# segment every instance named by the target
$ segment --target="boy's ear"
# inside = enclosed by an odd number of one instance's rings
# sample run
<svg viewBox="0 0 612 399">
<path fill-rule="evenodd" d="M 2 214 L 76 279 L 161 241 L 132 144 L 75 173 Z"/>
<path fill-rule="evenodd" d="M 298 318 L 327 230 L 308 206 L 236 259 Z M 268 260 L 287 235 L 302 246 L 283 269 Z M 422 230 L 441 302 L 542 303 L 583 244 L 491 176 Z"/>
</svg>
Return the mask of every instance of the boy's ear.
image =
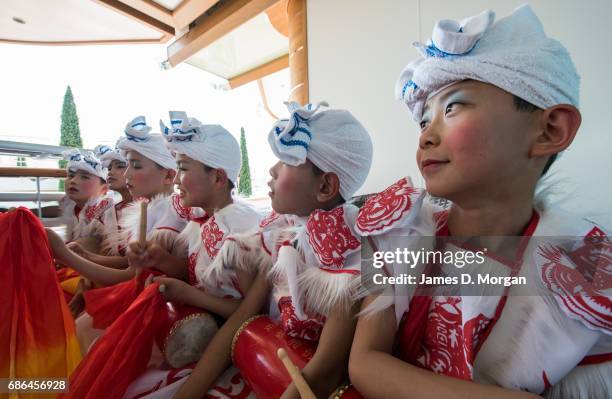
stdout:
<svg viewBox="0 0 612 399">
<path fill-rule="evenodd" d="M 332 172 L 322 173 L 321 177 L 319 191 L 317 194 L 317 200 L 322 203 L 334 200 L 339 196 L 340 185 L 338 176 Z"/>
<path fill-rule="evenodd" d="M 177 173 L 175 169 L 163 169 L 165 170 L 165 174 L 163 178 L 163 184 L 166 185 L 172 185 L 174 182 L 175 177 Z"/>
<path fill-rule="evenodd" d="M 220 183 L 221 185 L 225 186 L 229 180 L 227 176 L 227 174 L 225 170 L 218 168 L 219 169 L 215 169 L 215 181 L 216 183 Z"/>
<path fill-rule="evenodd" d="M 558 153 L 566 149 L 571 143 L 575 137 L 581 122 L 581 115 L 578 109 L 572 105 L 562 104 L 548 108 L 541 114 L 542 128 L 536 140 L 531 147 L 530 155 L 533 157 L 540 157 L 547 156 Z"/>
</svg>

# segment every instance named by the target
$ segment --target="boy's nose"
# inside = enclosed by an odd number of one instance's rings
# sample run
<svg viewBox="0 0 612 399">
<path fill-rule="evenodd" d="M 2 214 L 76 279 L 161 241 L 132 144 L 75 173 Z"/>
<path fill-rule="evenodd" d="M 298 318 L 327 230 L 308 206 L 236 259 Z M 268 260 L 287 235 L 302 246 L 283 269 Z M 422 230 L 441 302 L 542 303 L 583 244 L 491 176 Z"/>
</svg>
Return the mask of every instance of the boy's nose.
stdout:
<svg viewBox="0 0 612 399">
<path fill-rule="evenodd" d="M 422 149 L 438 146 L 440 142 L 440 137 L 435 127 L 432 123 L 425 132 L 423 132 L 419 138 L 419 147 Z"/>
<path fill-rule="evenodd" d="M 270 175 L 273 179 L 276 178 L 277 174 L 277 169 L 280 163 L 280 161 L 275 164 L 269 169 L 269 173 Z"/>
</svg>

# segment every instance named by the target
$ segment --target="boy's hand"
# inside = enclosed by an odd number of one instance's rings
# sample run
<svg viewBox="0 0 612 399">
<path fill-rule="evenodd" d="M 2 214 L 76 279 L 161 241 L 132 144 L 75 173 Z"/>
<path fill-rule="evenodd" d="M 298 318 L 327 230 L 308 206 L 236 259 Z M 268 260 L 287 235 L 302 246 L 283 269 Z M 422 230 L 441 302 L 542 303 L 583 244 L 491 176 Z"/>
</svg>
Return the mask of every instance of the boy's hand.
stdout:
<svg viewBox="0 0 612 399">
<path fill-rule="evenodd" d="M 52 255 L 59 264 L 64 264 L 69 255 L 69 250 L 61 237 L 54 231 L 50 228 L 45 228 L 50 248 L 52 252 Z"/>
<path fill-rule="evenodd" d="M 126 253 L 130 266 L 134 267 L 151 268 L 155 268 L 160 269 L 160 266 L 167 262 L 167 258 L 169 254 L 168 251 L 157 243 L 147 242 L 144 246 L 137 242 L 131 242 L 128 246 Z"/>
<path fill-rule="evenodd" d="M 193 287 L 184 281 L 178 279 L 167 277 L 150 277 L 147 279 L 146 286 L 152 282 L 158 282 L 160 285 L 159 290 L 166 300 L 171 302 L 175 302 L 183 304 L 190 304 L 190 293 Z"/>
<path fill-rule="evenodd" d="M 88 258 L 88 251 L 85 250 L 78 242 L 74 241 L 72 242 L 71 242 L 66 245 L 68 249 L 80 256 L 86 258 Z"/>
<path fill-rule="evenodd" d="M 76 291 L 68 306 L 75 320 L 85 309 L 84 293 L 85 292 L 92 288 L 92 283 L 88 280 L 84 278 L 80 278 Z"/>
<path fill-rule="evenodd" d="M 83 294 L 83 292 L 77 292 L 72 298 L 68 305 L 71 313 L 74 319 L 75 319 L 84 311 L 85 307 L 85 302 Z"/>
</svg>

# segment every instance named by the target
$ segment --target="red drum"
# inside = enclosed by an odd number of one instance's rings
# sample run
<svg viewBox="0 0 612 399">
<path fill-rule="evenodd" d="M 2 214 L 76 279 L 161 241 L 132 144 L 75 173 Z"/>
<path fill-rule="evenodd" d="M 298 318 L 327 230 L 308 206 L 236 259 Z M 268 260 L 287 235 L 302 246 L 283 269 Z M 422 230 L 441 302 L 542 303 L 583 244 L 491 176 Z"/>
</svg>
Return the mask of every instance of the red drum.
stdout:
<svg viewBox="0 0 612 399">
<path fill-rule="evenodd" d="M 239 328 L 234 337 L 231 348 L 232 361 L 252 389 L 258 399 L 274 399 L 280 397 L 292 381 L 282 362 L 277 355 L 278 348 L 284 348 L 292 361 L 300 370 L 309 362 L 316 350 L 316 342 L 308 341 L 286 335 L 280 325 L 264 315 L 259 315 L 248 320 Z M 352 387 L 342 386 L 331 396 L 335 398 L 356 399 L 362 398 Z"/>
<path fill-rule="evenodd" d="M 160 326 L 155 336 L 156 343 L 162 352 L 169 365 L 174 368 L 181 368 L 200 359 L 206 347 L 218 330 L 218 326 L 214 318 L 208 313 L 197 307 L 185 306 L 174 304 L 170 302 L 166 302 L 166 308 L 167 312 L 166 317 Z"/>
</svg>

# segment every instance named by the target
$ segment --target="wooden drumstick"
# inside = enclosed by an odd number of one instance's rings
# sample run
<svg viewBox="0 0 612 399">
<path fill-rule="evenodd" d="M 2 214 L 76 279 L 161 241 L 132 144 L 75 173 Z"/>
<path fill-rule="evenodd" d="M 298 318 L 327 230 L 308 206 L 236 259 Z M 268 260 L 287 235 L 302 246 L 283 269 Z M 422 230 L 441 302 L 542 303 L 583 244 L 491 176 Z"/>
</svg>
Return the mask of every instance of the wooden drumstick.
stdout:
<svg viewBox="0 0 612 399">
<path fill-rule="evenodd" d="M 141 246 L 145 246 L 146 242 L 147 224 L 147 201 L 143 200 L 140 204 L 140 221 L 139 238 L 139 242 Z"/>
<path fill-rule="evenodd" d="M 147 211 L 148 201 L 144 200 L 140 202 L 140 218 L 139 235 L 138 242 L 143 249 L 146 245 L 147 221 Z M 142 268 L 138 267 L 135 272 L 136 278 L 142 273 Z"/>
<path fill-rule="evenodd" d="M 277 355 L 283 363 L 293 382 L 302 399 L 316 399 L 315 395 L 307 383 L 300 371 L 291 360 L 288 355 L 284 348 L 278 348 Z"/>
</svg>

